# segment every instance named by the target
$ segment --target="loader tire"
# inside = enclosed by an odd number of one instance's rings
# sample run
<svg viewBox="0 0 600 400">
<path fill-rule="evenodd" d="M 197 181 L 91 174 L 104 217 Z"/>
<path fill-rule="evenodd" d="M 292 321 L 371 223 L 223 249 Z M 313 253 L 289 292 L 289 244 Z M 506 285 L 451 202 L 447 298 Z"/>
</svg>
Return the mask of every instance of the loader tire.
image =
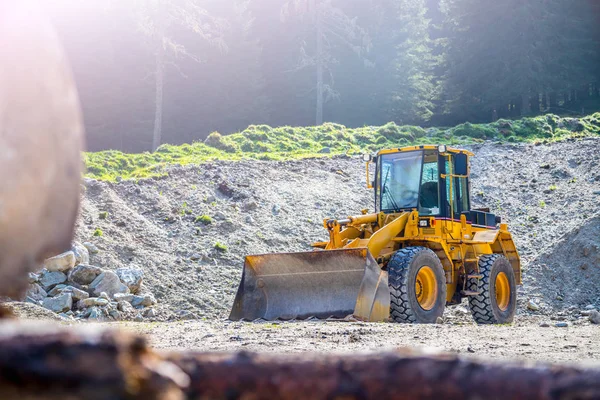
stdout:
<svg viewBox="0 0 600 400">
<path fill-rule="evenodd" d="M 474 296 L 469 296 L 469 304 L 472 315 L 476 323 L 481 324 L 498 324 L 509 323 L 513 321 L 516 308 L 516 283 L 514 273 L 510 262 L 501 254 L 481 255 L 478 263 L 480 278 L 469 278 L 467 281 L 467 290 L 475 292 L 482 292 L 478 295 Z"/>
<path fill-rule="evenodd" d="M 443 315 L 446 302 L 446 286 L 444 270 L 438 257 L 433 251 L 425 247 L 409 247 L 399 250 L 393 255 L 387 265 L 390 295 L 390 315 L 394 322 L 405 323 L 435 323 L 437 319 Z"/>
</svg>

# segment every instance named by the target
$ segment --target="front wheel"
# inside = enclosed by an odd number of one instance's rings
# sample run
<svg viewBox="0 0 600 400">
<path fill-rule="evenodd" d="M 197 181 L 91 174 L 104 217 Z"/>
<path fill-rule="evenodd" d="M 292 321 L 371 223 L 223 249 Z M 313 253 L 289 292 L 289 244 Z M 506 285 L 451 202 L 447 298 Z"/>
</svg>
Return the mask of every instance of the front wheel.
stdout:
<svg viewBox="0 0 600 400">
<path fill-rule="evenodd" d="M 390 300 L 390 315 L 395 322 L 424 323 L 435 323 L 438 317 L 443 315 L 446 302 L 446 285 L 444 271 L 438 256 L 430 249 L 423 247 L 408 247 L 399 250 L 393 255 L 387 265 L 389 278 Z"/>
<path fill-rule="evenodd" d="M 479 260 L 479 278 L 475 277 L 469 278 L 467 282 L 468 290 L 474 292 L 478 292 L 478 295 L 469 297 L 469 304 L 472 315 L 475 321 L 479 324 L 496 324 L 509 323 L 513 321 L 516 308 L 516 283 L 514 273 L 510 262 L 502 254 L 492 254 L 488 255 L 482 255 Z"/>
</svg>

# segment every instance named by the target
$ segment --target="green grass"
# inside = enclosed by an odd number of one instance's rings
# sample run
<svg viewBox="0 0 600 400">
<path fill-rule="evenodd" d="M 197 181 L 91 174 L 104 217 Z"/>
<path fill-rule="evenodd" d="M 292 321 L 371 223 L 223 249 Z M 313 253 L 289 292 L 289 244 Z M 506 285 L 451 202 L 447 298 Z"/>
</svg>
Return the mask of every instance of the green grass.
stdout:
<svg viewBox="0 0 600 400">
<path fill-rule="evenodd" d="M 516 120 L 500 120 L 487 124 L 476 124 L 466 123 L 450 128 L 423 128 L 415 126 L 399 126 L 392 122 L 379 127 L 348 128 L 334 123 L 326 123 L 317 127 L 291 127 L 287 126 L 275 128 L 265 125 L 252 125 L 242 132 L 224 136 L 216 132 L 211 133 L 205 141 L 177 146 L 163 145 L 154 153 L 126 154 L 113 150 L 84 154 L 88 177 L 113 182 L 119 177 L 126 179 L 139 179 L 164 175 L 168 165 L 199 164 L 216 160 L 237 160 L 248 159 L 271 160 L 284 160 L 314 157 L 328 157 L 341 154 L 360 154 L 366 152 L 374 152 L 380 149 L 423 144 L 436 144 L 459 145 L 481 143 L 487 140 L 506 142 L 551 142 L 569 138 L 600 135 L 600 112 L 581 118 L 561 117 L 551 114 Z"/>
</svg>

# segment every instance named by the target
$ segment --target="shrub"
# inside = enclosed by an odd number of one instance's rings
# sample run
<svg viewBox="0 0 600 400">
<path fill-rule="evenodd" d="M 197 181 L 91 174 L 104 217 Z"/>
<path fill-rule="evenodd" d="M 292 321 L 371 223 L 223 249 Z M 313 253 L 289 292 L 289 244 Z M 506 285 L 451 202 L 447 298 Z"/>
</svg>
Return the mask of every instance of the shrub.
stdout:
<svg viewBox="0 0 600 400">
<path fill-rule="evenodd" d="M 93 234 L 94 237 L 99 237 L 103 236 L 103 232 L 100 228 L 96 228 Z"/>
<path fill-rule="evenodd" d="M 467 137 L 483 139 L 495 137 L 497 132 L 495 129 L 489 126 L 478 124 L 473 124 L 466 122 L 456 127 L 452 130 L 452 134 L 456 136 L 467 136 Z"/>
<path fill-rule="evenodd" d="M 210 216 L 206 215 L 196 216 L 195 221 L 196 223 L 200 222 L 205 225 L 213 224 L 212 223 L 212 219 Z"/>
<path fill-rule="evenodd" d="M 215 249 L 220 252 L 227 252 L 228 249 L 226 245 L 219 243 L 221 242 L 216 242 L 214 246 Z"/>
<path fill-rule="evenodd" d="M 219 148 L 222 144 L 222 135 L 218 132 L 215 131 L 210 134 L 209 135 L 205 140 L 204 143 L 208 145 L 209 146 Z"/>
<path fill-rule="evenodd" d="M 248 131 L 244 131 L 244 136 L 245 136 L 250 140 L 254 142 L 264 142 L 268 141 L 268 137 L 267 134 L 261 131 L 250 131 L 246 130 Z"/>
</svg>

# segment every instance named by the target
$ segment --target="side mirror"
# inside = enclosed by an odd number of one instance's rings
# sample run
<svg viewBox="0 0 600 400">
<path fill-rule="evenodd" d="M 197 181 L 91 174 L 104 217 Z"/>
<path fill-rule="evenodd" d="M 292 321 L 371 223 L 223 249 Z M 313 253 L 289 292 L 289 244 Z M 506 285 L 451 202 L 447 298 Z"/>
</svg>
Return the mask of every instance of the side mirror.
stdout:
<svg viewBox="0 0 600 400">
<path fill-rule="evenodd" d="M 372 160 L 372 155 L 370 154 L 363 154 L 362 159 L 363 157 L 363 161 L 368 163 L 369 162 Z"/>
<path fill-rule="evenodd" d="M 454 174 L 459 175 L 467 175 L 468 173 L 468 156 L 462 153 L 458 153 L 454 155 Z"/>
</svg>

